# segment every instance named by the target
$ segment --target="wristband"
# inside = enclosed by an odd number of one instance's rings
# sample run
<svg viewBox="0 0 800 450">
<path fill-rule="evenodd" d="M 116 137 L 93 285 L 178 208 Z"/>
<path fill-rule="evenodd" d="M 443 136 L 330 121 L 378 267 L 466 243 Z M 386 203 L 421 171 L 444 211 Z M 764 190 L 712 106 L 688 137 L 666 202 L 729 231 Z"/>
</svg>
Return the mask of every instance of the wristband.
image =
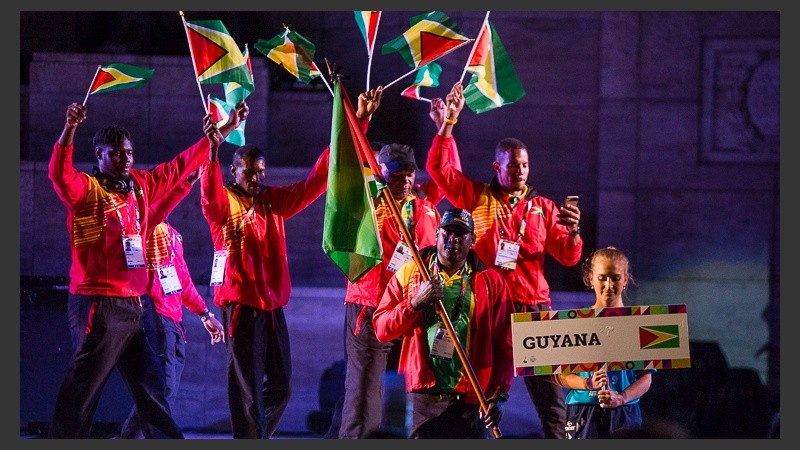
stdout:
<svg viewBox="0 0 800 450">
<path fill-rule="evenodd" d="M 569 236 L 571 237 L 579 235 L 581 230 L 579 225 L 574 230 L 572 230 L 569 232 Z"/>
<path fill-rule="evenodd" d="M 592 380 L 592 377 L 587 377 L 589 378 L 585 378 L 585 384 L 586 390 L 593 390 L 594 388 Z"/>
<path fill-rule="evenodd" d="M 450 125 L 454 125 L 457 123 L 458 119 L 450 119 L 446 117 L 445 119 L 445 123 Z"/>
<path fill-rule="evenodd" d="M 213 312 L 207 311 L 201 315 L 201 321 L 204 322 L 205 322 L 216 316 L 212 313 Z"/>
</svg>

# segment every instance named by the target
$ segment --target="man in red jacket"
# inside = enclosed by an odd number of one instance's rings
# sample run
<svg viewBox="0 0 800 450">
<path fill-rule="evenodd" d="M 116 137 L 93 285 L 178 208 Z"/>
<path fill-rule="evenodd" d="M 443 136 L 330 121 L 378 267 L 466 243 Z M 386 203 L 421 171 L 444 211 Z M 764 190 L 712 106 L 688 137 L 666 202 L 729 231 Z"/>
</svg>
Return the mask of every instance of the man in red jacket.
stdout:
<svg viewBox="0 0 800 450">
<path fill-rule="evenodd" d="M 424 267 L 420 268 L 414 260 L 401 267 L 390 280 L 372 319 L 378 341 L 387 342 L 402 336 L 398 373 L 403 374 L 413 412 L 409 438 L 486 438 L 486 429 L 499 426 L 502 416 L 501 404 L 506 401 L 513 377 L 513 355 L 511 339 L 511 317 L 513 306 L 507 286 L 500 274 L 486 267 L 471 248 L 474 238 L 474 223 L 469 211 L 455 208 L 444 212 L 436 234 L 436 245 L 422 249 L 419 255 Z M 455 341 L 436 309 L 440 300 L 470 364 L 474 369 L 477 383 L 482 392 L 490 393 L 486 412 L 480 410 L 480 402 L 455 347 Z M 424 281 L 422 270 L 430 274 L 430 281 Z"/>
<path fill-rule="evenodd" d="M 94 152 L 98 163 L 92 174 L 79 172 L 73 165 L 73 141 L 77 126 L 86 120 L 87 108 L 76 102 L 68 106 L 63 131 L 54 146 L 49 165 L 49 176 L 57 194 L 67 209 L 67 220 L 72 258 L 68 305 L 68 316 L 74 351 L 66 374 L 60 386 L 48 435 L 52 438 L 88 438 L 100 395 L 112 370 L 117 366 L 130 390 L 142 419 L 146 424 L 145 437 L 183 438 L 183 434 L 173 420 L 165 395 L 165 379 L 161 361 L 149 347 L 141 321 L 143 312 L 140 296 L 146 293 L 148 280 L 145 264 L 144 240 L 165 217 L 167 208 L 160 209 L 154 205 L 202 164 L 212 148 L 218 147 L 222 140 L 246 118 L 248 110 L 244 101 L 220 130 L 209 115 L 204 116 L 204 131 L 206 136 L 171 160 L 148 170 L 133 169 L 134 151 L 129 131 L 116 125 L 103 127 L 94 136 Z"/>
<path fill-rule="evenodd" d="M 451 155 L 457 151 L 452 131 L 465 102 L 461 83 L 457 81 L 447 96 L 447 115 L 429 150 L 426 168 L 453 206 L 468 209 L 475 219 L 475 249 L 482 261 L 499 271 L 513 292 L 516 312 L 542 311 L 551 310 L 550 288 L 544 275 L 545 253 L 564 266 L 574 266 L 580 261 L 583 243 L 580 234 L 580 210 L 574 205 L 557 206 L 551 199 L 541 196 L 534 187 L 527 184 L 529 172 L 529 160 L 527 146 L 517 138 L 505 138 L 498 143 L 495 150 L 495 160 L 492 165 L 496 175 L 489 184 L 470 179 L 454 164 Z M 544 376 L 526 376 L 523 381 L 536 408 L 543 428 L 545 438 L 563 438 L 566 419 L 566 408 L 562 388 Z"/>
<path fill-rule="evenodd" d="M 300 212 L 317 199 L 326 190 L 329 161 L 329 147 L 324 150 L 305 179 L 283 186 L 266 186 L 266 165 L 264 153 L 252 144 L 236 149 L 229 171 L 234 181 L 225 185 L 217 151 L 212 148 L 207 164 L 201 172 L 201 208 L 210 228 L 215 251 L 211 278 L 215 305 L 222 308 L 229 357 L 228 378 L 228 396 L 234 438 L 265 439 L 273 435 L 289 401 L 292 370 L 288 331 L 284 313 L 291 291 L 284 221 Z M 363 129 L 379 104 L 382 87 L 359 94 L 357 115 Z"/>
</svg>

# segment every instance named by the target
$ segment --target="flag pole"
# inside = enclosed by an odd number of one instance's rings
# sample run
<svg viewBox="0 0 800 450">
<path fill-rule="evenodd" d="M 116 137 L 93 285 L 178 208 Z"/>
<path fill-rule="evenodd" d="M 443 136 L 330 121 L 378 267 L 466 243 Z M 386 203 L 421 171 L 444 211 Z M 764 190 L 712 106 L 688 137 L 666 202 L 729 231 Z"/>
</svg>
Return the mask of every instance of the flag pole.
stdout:
<svg viewBox="0 0 800 450">
<path fill-rule="evenodd" d="M 334 93 L 331 87 L 324 76 L 320 73 L 320 77 L 327 88 L 333 97 L 334 95 Z M 313 64 L 318 70 L 318 66 L 312 61 Z"/>
<path fill-rule="evenodd" d="M 102 66 L 98 65 L 97 69 L 91 82 L 90 83 L 89 89 L 88 89 L 84 100 L 82 104 L 84 107 L 86 103 L 90 94 L 92 88 Z"/>
<path fill-rule="evenodd" d="M 197 69 L 190 38 L 189 36 L 189 32 L 183 11 L 179 11 L 180 16 L 184 27 L 190 52 L 190 56 L 191 58 L 196 80 L 201 97 L 202 102 L 204 107 L 205 113 L 208 114 L 208 107 L 205 101 L 205 98 L 200 81 L 197 77 Z"/>
<path fill-rule="evenodd" d="M 467 61 L 459 81 L 462 82 L 467 72 L 468 67 L 478 44 L 478 40 L 476 39 L 474 44 L 467 59 Z M 479 32 L 479 38 L 480 36 L 480 32 L 482 32 L 488 21 L 490 11 L 487 11 Z"/>
<path fill-rule="evenodd" d="M 449 317 L 446 312 L 442 299 L 438 298 L 436 304 L 436 310 L 453 342 L 456 351 L 472 387 L 478 397 L 481 408 L 485 413 L 488 409 L 488 402 L 478 382 L 477 377 Z M 412 258 L 419 270 L 424 281 L 430 281 L 431 277 L 420 255 L 413 238 L 406 227 L 396 201 L 391 194 L 386 183 L 382 182 L 383 186 L 379 192 L 381 200 L 389 210 L 411 252 Z M 358 124 L 350 121 L 355 117 L 349 97 L 342 95 L 344 108 L 350 110 L 347 116 L 351 131 L 358 130 L 355 134 L 355 138 L 361 141 L 356 147 L 361 159 L 366 161 L 375 177 L 382 178 L 379 166 L 372 151 L 366 151 L 370 146 Z M 500 438 L 502 434 L 497 425 L 492 428 L 494 438 Z"/>
<path fill-rule="evenodd" d="M 470 42 L 472 42 L 476 39 L 467 39 L 457 46 L 441 54 L 435 58 L 431 60 L 420 66 L 416 67 L 407 73 L 396 79 L 388 84 L 384 85 L 384 90 L 402 79 L 418 70 L 425 65 L 437 60 L 442 57 L 463 46 Z"/>
</svg>

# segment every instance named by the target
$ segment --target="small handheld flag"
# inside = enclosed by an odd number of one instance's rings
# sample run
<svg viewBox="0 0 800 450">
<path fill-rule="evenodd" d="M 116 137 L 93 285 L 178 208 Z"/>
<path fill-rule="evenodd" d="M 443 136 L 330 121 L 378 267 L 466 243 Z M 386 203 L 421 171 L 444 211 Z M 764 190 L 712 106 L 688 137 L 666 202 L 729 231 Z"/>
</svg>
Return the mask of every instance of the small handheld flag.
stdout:
<svg viewBox="0 0 800 450">
<path fill-rule="evenodd" d="M 119 63 L 116 63 L 105 66 L 98 66 L 97 70 L 84 100 L 83 103 L 85 105 L 89 95 L 106 92 L 144 86 L 153 75 L 155 69 L 143 68 L 127 64 Z"/>
</svg>

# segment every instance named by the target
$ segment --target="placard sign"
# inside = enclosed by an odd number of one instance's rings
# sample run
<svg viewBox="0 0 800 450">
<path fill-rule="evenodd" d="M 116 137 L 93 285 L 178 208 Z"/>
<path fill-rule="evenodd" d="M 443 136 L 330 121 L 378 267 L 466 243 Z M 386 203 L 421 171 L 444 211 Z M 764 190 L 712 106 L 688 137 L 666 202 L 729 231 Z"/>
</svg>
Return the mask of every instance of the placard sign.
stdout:
<svg viewBox="0 0 800 450">
<path fill-rule="evenodd" d="M 512 314 L 512 338 L 515 372 L 515 376 L 544 375 L 598 370 L 604 367 L 608 370 L 631 370 L 686 368 L 690 367 L 688 321 L 685 304 L 669 305 L 643 305 L 626 307 L 590 308 L 519 313 Z"/>
</svg>

